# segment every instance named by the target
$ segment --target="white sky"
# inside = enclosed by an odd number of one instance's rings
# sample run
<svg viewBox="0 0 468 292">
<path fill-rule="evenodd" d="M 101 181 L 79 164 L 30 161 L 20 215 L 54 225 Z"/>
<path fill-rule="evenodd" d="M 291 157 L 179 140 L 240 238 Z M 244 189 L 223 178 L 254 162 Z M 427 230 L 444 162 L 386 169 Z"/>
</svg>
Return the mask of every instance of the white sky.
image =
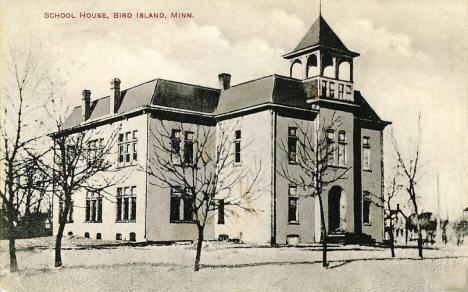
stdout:
<svg viewBox="0 0 468 292">
<path fill-rule="evenodd" d="M 4 46 L 7 39 L 14 45 L 23 44 L 28 40 L 41 44 L 49 59 L 51 68 L 58 70 L 67 84 L 65 89 L 67 101 L 74 105 L 79 104 L 81 90 L 85 88 L 92 90 L 92 99 L 108 95 L 110 78 L 117 77 L 122 80 L 122 89 L 156 78 L 161 78 L 217 87 L 217 73 L 230 72 L 234 84 L 274 73 L 288 75 L 288 64 L 280 56 L 293 49 L 318 15 L 318 0 L 300 1 L 136 1 L 1 1 L 1 32 Z M 356 87 L 383 119 L 391 121 L 403 152 L 407 152 L 417 133 L 417 114 L 422 112 L 422 177 L 417 189 L 422 198 L 424 210 L 436 210 L 436 172 L 440 173 L 441 206 L 442 216 L 457 217 L 468 204 L 468 198 L 464 189 L 467 174 L 466 141 L 467 122 L 468 66 L 468 1 L 418 0 L 407 1 L 343 0 L 338 1 L 322 0 L 322 15 L 348 48 L 361 54 L 355 61 L 354 74 Z M 110 15 L 114 12 L 164 12 L 169 15 L 171 11 L 192 12 L 194 19 L 177 20 L 111 19 L 107 20 L 65 19 L 44 19 L 44 12 L 105 12 Z M 385 138 L 386 166 L 391 164 L 392 148 L 387 128 Z"/>
</svg>

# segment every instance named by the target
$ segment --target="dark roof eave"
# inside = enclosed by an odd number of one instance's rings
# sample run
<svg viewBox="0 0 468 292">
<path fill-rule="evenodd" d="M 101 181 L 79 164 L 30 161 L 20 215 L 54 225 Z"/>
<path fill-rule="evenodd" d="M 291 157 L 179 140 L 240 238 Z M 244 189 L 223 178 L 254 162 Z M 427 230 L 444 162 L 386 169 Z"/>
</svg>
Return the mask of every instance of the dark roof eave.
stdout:
<svg viewBox="0 0 468 292">
<path fill-rule="evenodd" d="M 361 54 L 348 50 L 342 50 L 317 44 L 317 45 L 312 46 L 308 47 L 298 50 L 293 51 L 289 53 L 282 55 L 282 57 L 286 59 L 290 59 L 295 57 L 301 54 L 307 53 L 315 50 L 322 49 L 320 48 L 326 49 L 349 56 L 354 58 L 355 57 L 359 56 Z"/>
<path fill-rule="evenodd" d="M 210 113 L 206 113 L 187 110 L 167 107 L 154 105 L 147 105 L 122 113 L 112 115 L 108 115 L 82 123 L 78 125 L 62 130 L 64 131 L 51 133 L 48 135 L 54 138 L 62 135 L 66 135 L 79 132 L 80 130 L 88 128 L 93 126 L 99 124 L 107 123 L 109 121 L 116 120 L 127 117 L 127 116 L 143 114 L 146 112 L 153 110 L 161 110 L 169 112 L 175 112 L 183 114 L 189 114 L 198 116 L 203 117 L 214 117 L 214 115 Z"/>
</svg>

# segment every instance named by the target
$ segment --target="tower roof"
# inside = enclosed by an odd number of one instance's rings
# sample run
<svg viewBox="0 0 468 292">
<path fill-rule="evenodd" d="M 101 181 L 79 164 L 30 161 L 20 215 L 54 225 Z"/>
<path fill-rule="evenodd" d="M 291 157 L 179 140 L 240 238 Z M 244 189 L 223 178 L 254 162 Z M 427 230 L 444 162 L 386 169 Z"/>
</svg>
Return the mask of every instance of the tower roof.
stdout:
<svg viewBox="0 0 468 292">
<path fill-rule="evenodd" d="M 293 51 L 283 56 L 284 58 L 288 59 L 301 54 L 303 52 L 313 48 L 322 47 L 336 50 L 347 55 L 354 57 L 360 55 L 347 49 L 343 42 L 339 38 L 336 34 L 331 28 L 321 15 L 320 15 L 300 41 Z"/>
</svg>

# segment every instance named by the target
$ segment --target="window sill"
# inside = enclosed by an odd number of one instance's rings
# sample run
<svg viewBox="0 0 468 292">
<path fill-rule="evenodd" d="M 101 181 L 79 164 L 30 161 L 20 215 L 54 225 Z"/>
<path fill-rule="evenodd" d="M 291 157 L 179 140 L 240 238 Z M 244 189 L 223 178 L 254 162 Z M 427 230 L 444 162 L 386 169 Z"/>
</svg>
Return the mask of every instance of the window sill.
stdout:
<svg viewBox="0 0 468 292">
<path fill-rule="evenodd" d="M 102 223 L 102 219 L 101 221 L 84 221 L 84 223 Z"/>
<path fill-rule="evenodd" d="M 168 223 L 175 224 L 192 224 L 196 222 L 193 220 L 189 221 L 185 220 L 172 220 Z"/>
<path fill-rule="evenodd" d="M 372 172 L 372 170 L 370 169 L 364 169 L 363 167 L 363 171 L 368 172 Z"/>
<path fill-rule="evenodd" d="M 119 220 L 121 221 L 117 220 L 116 219 L 115 223 L 136 223 L 136 220 Z"/>
<path fill-rule="evenodd" d="M 348 167 L 347 166 L 337 165 L 327 165 L 330 167 L 341 169 L 347 169 Z"/>
<path fill-rule="evenodd" d="M 298 165 L 298 162 L 296 161 L 289 161 L 288 164 L 291 165 Z"/>
<path fill-rule="evenodd" d="M 370 223 L 363 223 L 363 226 L 372 226 L 372 224 Z"/>
<path fill-rule="evenodd" d="M 288 225 L 299 225 L 301 224 L 297 221 L 292 221 L 288 222 Z"/>
<path fill-rule="evenodd" d="M 134 166 L 138 166 L 138 162 L 132 162 L 130 163 L 118 163 L 116 167 L 118 169 Z"/>
<path fill-rule="evenodd" d="M 235 167 L 239 167 L 242 166 L 242 162 L 234 162 L 233 166 Z"/>
</svg>

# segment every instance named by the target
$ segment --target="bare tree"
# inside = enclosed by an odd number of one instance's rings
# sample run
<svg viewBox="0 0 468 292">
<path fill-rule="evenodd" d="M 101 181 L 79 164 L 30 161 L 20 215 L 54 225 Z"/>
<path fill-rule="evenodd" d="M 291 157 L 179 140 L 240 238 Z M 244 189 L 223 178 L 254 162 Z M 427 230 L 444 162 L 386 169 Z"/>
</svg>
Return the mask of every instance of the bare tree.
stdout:
<svg viewBox="0 0 468 292">
<path fill-rule="evenodd" d="M 418 169 L 420 161 L 420 142 L 421 128 L 420 124 L 421 120 L 421 113 L 418 118 L 418 140 L 417 138 L 415 153 L 410 155 L 410 159 L 405 159 L 402 154 L 398 146 L 398 145 L 392 130 L 392 141 L 397 158 L 398 166 L 402 171 L 405 181 L 404 186 L 406 190 L 413 208 L 413 213 L 415 217 L 417 233 L 418 233 L 418 253 L 420 258 L 423 258 L 423 244 L 421 228 L 420 215 L 418 207 L 418 197 L 416 193 L 416 187 L 419 180 L 418 173 Z"/>
<path fill-rule="evenodd" d="M 395 199 L 402 187 L 398 182 L 399 177 L 398 173 L 389 179 L 384 196 L 380 197 L 381 198 L 376 197 L 375 205 L 384 209 L 384 221 L 387 224 L 386 229 L 389 235 L 391 254 L 392 257 L 395 257 L 395 238 L 394 234 L 395 230 L 395 219 L 398 214 L 399 210 L 399 206 L 394 210 L 392 203 L 393 199 Z"/>
<path fill-rule="evenodd" d="M 333 162 L 337 148 L 333 138 L 329 137 L 329 133 L 333 133 L 342 126 L 342 118 L 333 112 L 329 121 L 324 117 L 321 121 L 319 115 L 313 124 L 307 122 L 305 126 L 297 121 L 293 122 L 298 132 L 296 141 L 282 142 L 279 147 L 285 154 L 295 153 L 293 158 L 295 165 L 282 164 L 277 173 L 286 179 L 291 183 L 301 188 L 305 191 L 305 197 L 313 197 L 319 200 L 321 228 L 321 238 L 323 249 L 323 256 L 322 261 L 323 267 L 328 267 L 327 256 L 327 239 L 328 235 L 325 220 L 323 201 L 323 191 L 330 185 L 345 177 L 350 167 L 337 168 Z M 299 172 L 293 171 L 299 168 Z"/>
<path fill-rule="evenodd" d="M 151 146 L 155 155 L 151 155 L 148 162 L 147 173 L 156 179 L 154 184 L 180 194 L 186 209 L 183 219 L 196 225 L 198 233 L 194 271 L 198 271 L 200 267 L 200 260 L 205 227 L 211 220 L 216 212 L 224 212 L 224 206 L 238 207 L 253 214 L 257 211 L 248 204 L 258 197 L 260 190 L 257 185 L 261 168 L 261 161 L 255 161 L 256 169 L 252 171 L 242 167 L 233 167 L 236 160 L 232 147 L 238 123 L 218 123 L 217 127 L 176 122 L 159 121 L 159 126 L 150 128 L 150 134 L 154 142 Z M 177 219 L 177 214 L 171 214 L 171 219 Z M 242 188 L 237 187 L 242 183 Z"/>
<path fill-rule="evenodd" d="M 17 223 L 19 218 L 22 198 L 23 194 L 22 189 L 23 177 L 27 171 L 28 150 L 31 144 L 36 138 L 27 130 L 31 125 L 31 116 L 36 109 L 32 103 L 39 104 L 41 99 L 39 92 L 41 85 L 45 79 L 46 71 L 42 66 L 41 59 L 35 49 L 17 50 L 9 46 L 3 60 L 5 77 L 2 81 L 1 106 L 3 114 L 1 128 L 2 145 L 0 149 L 0 159 L 2 166 L 0 197 L 2 201 L 3 216 L 6 220 L 9 241 L 10 271 L 14 272 L 18 271 L 15 243 Z"/>
<path fill-rule="evenodd" d="M 58 231 L 56 236 L 55 253 L 55 267 L 62 267 L 61 246 L 64 229 L 71 216 L 73 210 L 74 198 L 80 191 L 95 193 L 102 197 L 112 200 L 113 195 L 106 190 L 124 180 L 124 175 L 115 175 L 117 169 L 114 164 L 109 158 L 115 151 L 118 133 L 120 129 L 120 125 L 113 126 L 110 130 L 98 128 L 84 129 L 77 131 L 71 131 L 64 126 L 65 118 L 68 114 L 67 108 L 63 106 L 63 99 L 55 93 L 54 86 L 50 86 L 49 98 L 53 104 L 46 109 L 55 127 L 50 137 L 50 147 L 36 160 L 39 168 L 47 179 L 53 182 L 53 193 L 59 201 Z"/>
</svg>

